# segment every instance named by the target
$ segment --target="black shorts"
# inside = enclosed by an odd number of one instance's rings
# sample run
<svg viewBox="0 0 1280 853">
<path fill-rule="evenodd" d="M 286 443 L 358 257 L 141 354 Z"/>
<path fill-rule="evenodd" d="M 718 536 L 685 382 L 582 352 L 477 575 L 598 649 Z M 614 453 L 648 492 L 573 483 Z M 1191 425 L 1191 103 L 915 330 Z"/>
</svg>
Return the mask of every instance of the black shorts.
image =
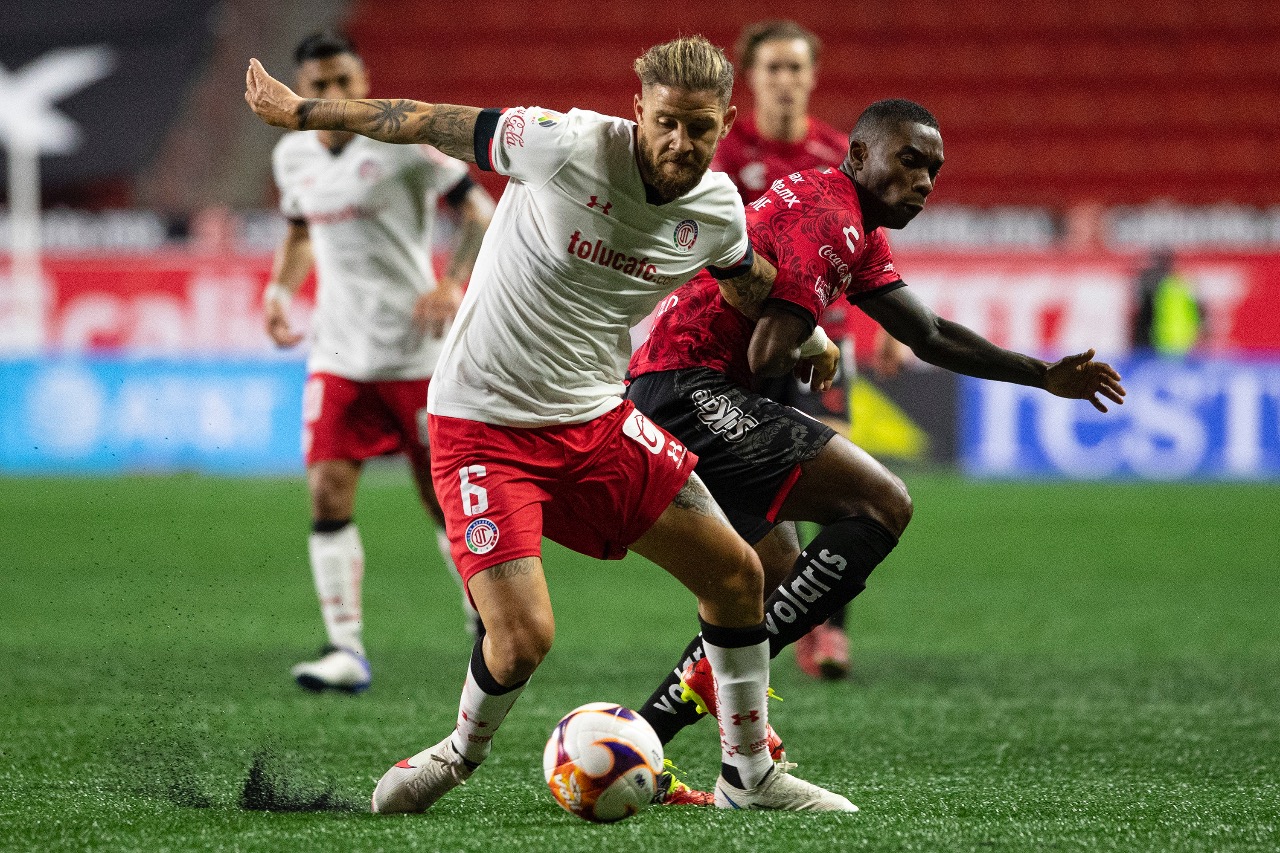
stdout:
<svg viewBox="0 0 1280 853">
<path fill-rule="evenodd" d="M 724 374 L 703 367 L 645 374 L 631 381 L 626 395 L 640 411 L 674 435 L 700 457 L 695 470 L 740 535 L 754 545 L 773 528 L 778 510 L 798 477 L 801 463 L 814 459 L 835 433 L 831 428 L 809 416 L 731 382 Z"/>
</svg>

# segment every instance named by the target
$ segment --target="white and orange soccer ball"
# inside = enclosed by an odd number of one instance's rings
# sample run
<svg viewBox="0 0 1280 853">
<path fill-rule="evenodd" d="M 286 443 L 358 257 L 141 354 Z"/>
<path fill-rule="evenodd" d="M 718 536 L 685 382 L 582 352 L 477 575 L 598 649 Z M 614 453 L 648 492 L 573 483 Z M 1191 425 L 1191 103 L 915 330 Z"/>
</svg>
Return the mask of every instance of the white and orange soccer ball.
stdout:
<svg viewBox="0 0 1280 853">
<path fill-rule="evenodd" d="M 563 809 L 585 820 L 598 823 L 613 823 L 637 813 L 653 802 L 659 777 L 663 771 L 663 751 L 661 742 L 652 727 L 634 711 L 612 703 L 596 702 L 576 708 L 563 717 L 553 731 L 544 751 L 544 774 L 554 798 Z"/>
</svg>

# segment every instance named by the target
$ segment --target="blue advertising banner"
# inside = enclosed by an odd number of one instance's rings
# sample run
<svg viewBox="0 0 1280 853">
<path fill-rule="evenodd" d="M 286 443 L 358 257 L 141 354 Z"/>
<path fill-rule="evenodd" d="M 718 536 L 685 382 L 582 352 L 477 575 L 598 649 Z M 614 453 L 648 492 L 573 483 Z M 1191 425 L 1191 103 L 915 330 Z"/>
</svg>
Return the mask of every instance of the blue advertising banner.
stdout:
<svg viewBox="0 0 1280 853">
<path fill-rule="evenodd" d="M 305 379 L 305 363 L 300 360 L 189 360 L 93 357 L 89 358 L 0 360 L 0 473 L 110 473 L 187 470 L 215 473 L 301 472 L 301 395 Z"/>
<path fill-rule="evenodd" d="M 960 393 L 961 466 L 966 473 L 982 477 L 1059 477 L 1083 479 L 1121 478 L 1159 480 L 1194 479 L 1280 480 L 1280 361 L 1193 358 L 1186 360 L 1135 360 L 1116 364 L 1128 393 L 1124 404 L 1103 415 L 1085 401 L 1059 399 L 1037 389 L 965 378 Z"/>
</svg>

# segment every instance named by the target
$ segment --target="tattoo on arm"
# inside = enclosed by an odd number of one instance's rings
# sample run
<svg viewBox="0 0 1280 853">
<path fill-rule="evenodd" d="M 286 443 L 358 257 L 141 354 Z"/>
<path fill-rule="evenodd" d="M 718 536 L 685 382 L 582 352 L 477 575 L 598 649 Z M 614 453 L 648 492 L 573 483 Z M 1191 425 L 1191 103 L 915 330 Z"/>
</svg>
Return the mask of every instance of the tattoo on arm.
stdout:
<svg viewBox="0 0 1280 853">
<path fill-rule="evenodd" d="M 476 120 L 480 112 L 477 107 L 457 106 L 437 103 L 422 120 L 423 138 L 443 153 L 452 157 L 471 163 L 475 163 L 474 142 Z"/>
<path fill-rule="evenodd" d="M 376 140 L 399 144 L 426 143 L 455 158 L 474 164 L 474 130 L 480 108 L 430 104 L 406 99 L 384 100 L 306 99 L 296 108 L 299 129 L 335 130 L 360 134 Z"/>
<path fill-rule="evenodd" d="M 770 263 L 757 255 L 750 271 L 740 276 L 720 282 L 722 294 L 727 301 L 747 316 L 754 319 L 759 317 L 764 302 L 771 291 L 777 272 Z"/>
<path fill-rule="evenodd" d="M 501 580 L 523 575 L 528 575 L 540 566 L 540 560 L 535 557 L 525 557 L 499 564 L 487 570 L 493 580 Z"/>
<path fill-rule="evenodd" d="M 307 124 L 310 115 L 320 102 L 316 99 L 305 99 L 297 108 L 296 112 L 300 130 L 308 130 Z"/>
<path fill-rule="evenodd" d="M 395 134 L 399 132 L 406 118 L 413 109 L 412 101 L 405 100 L 376 100 L 369 103 L 376 111 L 371 120 L 373 130 L 380 133 Z"/>
<path fill-rule="evenodd" d="M 675 506 L 729 524 L 728 520 L 723 511 L 718 505 L 698 476 L 693 474 L 672 501 Z"/>
</svg>

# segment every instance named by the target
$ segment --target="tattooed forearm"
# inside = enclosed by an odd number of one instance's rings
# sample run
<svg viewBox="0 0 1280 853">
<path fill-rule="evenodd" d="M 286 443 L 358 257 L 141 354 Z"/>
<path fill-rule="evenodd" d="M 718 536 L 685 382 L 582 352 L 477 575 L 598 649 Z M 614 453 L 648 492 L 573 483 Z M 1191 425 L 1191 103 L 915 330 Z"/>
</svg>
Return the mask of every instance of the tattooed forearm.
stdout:
<svg viewBox="0 0 1280 853">
<path fill-rule="evenodd" d="M 473 107 L 436 104 L 424 118 L 425 140 L 447 155 L 469 162 L 475 162 L 474 145 L 475 125 L 481 109 Z"/>
<path fill-rule="evenodd" d="M 376 140 L 401 144 L 426 143 L 453 157 L 475 163 L 474 146 L 475 121 L 480 112 L 479 108 L 431 104 L 406 99 L 375 100 L 304 99 L 294 110 L 298 129 L 353 132 Z"/>
<path fill-rule="evenodd" d="M 719 281 L 722 297 L 745 315 L 753 319 L 758 319 L 764 302 L 771 291 L 777 272 L 770 262 L 756 254 L 752 269 L 742 276 Z"/>
<path fill-rule="evenodd" d="M 698 476 L 694 473 L 674 498 L 673 503 L 676 507 L 689 510 L 725 523 L 729 523 L 727 518 Z"/>
<path fill-rule="evenodd" d="M 530 574 L 540 566 L 540 560 L 535 557 L 525 557 L 499 564 L 488 569 L 489 577 L 494 580 L 500 580 Z"/>
<path fill-rule="evenodd" d="M 319 100 L 315 99 L 307 99 L 302 101 L 297 108 L 298 125 L 300 130 L 309 130 L 308 121 L 312 113 L 319 104 Z"/>
<path fill-rule="evenodd" d="M 377 100 L 368 103 L 376 110 L 371 119 L 371 129 L 378 135 L 393 135 L 398 134 L 406 118 L 413 110 L 413 102 L 406 100 Z"/>
</svg>

